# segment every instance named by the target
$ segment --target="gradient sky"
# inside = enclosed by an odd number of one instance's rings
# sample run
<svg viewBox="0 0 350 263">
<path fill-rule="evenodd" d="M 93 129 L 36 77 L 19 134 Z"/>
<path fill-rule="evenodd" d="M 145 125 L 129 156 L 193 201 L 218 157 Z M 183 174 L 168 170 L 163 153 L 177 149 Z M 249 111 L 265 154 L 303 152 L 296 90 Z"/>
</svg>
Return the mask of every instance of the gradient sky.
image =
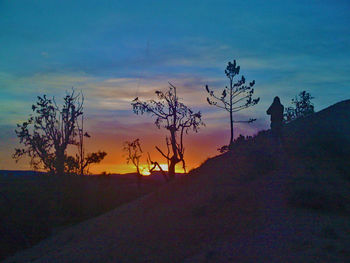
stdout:
<svg viewBox="0 0 350 263">
<path fill-rule="evenodd" d="M 209 157 L 217 154 L 217 148 L 229 142 L 229 123 L 227 114 L 206 104 L 205 84 L 218 91 L 228 83 L 223 70 L 228 61 L 237 60 L 246 79 L 256 81 L 255 94 L 262 98 L 258 106 L 242 112 L 236 118 L 255 117 L 259 119 L 252 125 L 241 124 L 236 126 L 235 134 L 253 134 L 269 127 L 269 121 L 265 111 L 276 95 L 280 96 L 283 104 L 288 106 L 292 97 L 304 89 L 314 96 L 316 111 L 342 100 L 350 98 L 350 2 L 346 0 L 327 1 L 317 0 L 301 1 L 295 0 L 273 1 L 189 1 L 51 1 L 45 0 L 22 1 L 0 0 L 0 169 L 29 169 L 28 162 L 24 160 L 17 164 L 10 157 L 18 143 L 14 132 L 15 124 L 25 120 L 37 95 L 46 94 L 60 99 L 72 86 L 84 93 L 86 122 L 92 137 L 87 145 L 88 151 L 104 150 L 109 154 L 101 165 L 96 166 L 92 171 L 130 172 L 121 151 L 123 141 L 140 138 L 145 151 L 151 152 L 153 157 L 163 162 L 154 150 L 154 144 L 164 148 L 164 132 L 156 129 L 150 117 L 133 115 L 130 102 L 136 95 L 145 100 L 152 98 L 156 89 L 166 89 L 168 80 L 178 87 L 178 93 L 190 107 L 203 112 L 205 125 L 196 136 L 190 135 L 186 140 L 186 155 L 189 168 L 195 167 Z"/>
</svg>

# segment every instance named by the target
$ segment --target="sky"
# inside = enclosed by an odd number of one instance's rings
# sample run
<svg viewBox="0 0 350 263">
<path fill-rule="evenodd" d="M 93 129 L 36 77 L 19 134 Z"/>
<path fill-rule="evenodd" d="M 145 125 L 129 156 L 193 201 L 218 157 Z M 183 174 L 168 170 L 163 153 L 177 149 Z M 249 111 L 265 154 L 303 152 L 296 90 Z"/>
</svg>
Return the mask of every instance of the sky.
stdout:
<svg viewBox="0 0 350 263">
<path fill-rule="evenodd" d="M 229 117 L 227 113 L 208 105 L 206 99 L 205 84 L 219 93 L 228 83 L 224 70 L 228 62 L 236 59 L 241 68 L 241 72 L 248 81 L 255 80 L 255 96 L 260 98 L 259 104 L 236 115 L 237 120 L 253 117 L 258 119 L 252 124 L 237 124 L 234 131 L 236 136 L 240 134 L 251 135 L 269 127 L 269 119 L 265 112 L 275 96 L 279 96 L 284 106 L 289 106 L 292 98 L 304 89 L 313 95 L 316 111 L 350 97 L 350 2 L 346 0 L 326 1 L 318 0 L 248 1 L 190 1 L 90 1 L 42 0 L 22 1 L 0 0 L 0 169 L 31 169 L 26 158 L 17 163 L 10 157 L 19 143 L 14 131 L 17 124 L 26 120 L 38 95 L 54 96 L 58 100 L 73 87 L 85 95 L 84 109 L 87 129 L 92 137 L 87 144 L 87 152 L 103 150 L 109 154 L 101 164 L 92 167 L 92 172 L 132 172 L 132 167 L 127 165 L 122 150 L 123 141 L 140 138 L 143 150 L 162 163 L 166 163 L 154 149 L 155 144 L 164 149 L 166 131 L 157 129 L 151 117 L 134 115 L 130 102 L 137 96 L 143 100 L 155 98 L 154 92 L 158 89 L 167 90 L 169 81 L 177 87 L 179 97 L 192 109 L 201 111 L 206 125 L 196 134 L 189 134 L 185 140 L 186 146 L 185 158 L 190 169 L 196 167 L 206 159 L 218 154 L 217 148 L 229 142 Z"/>
</svg>

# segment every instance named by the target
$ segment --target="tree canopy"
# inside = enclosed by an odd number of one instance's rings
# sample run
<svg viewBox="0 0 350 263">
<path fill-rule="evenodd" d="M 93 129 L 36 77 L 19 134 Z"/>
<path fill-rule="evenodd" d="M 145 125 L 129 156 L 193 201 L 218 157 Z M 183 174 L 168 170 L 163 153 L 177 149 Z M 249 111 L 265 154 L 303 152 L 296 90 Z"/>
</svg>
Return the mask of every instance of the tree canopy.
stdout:
<svg viewBox="0 0 350 263">
<path fill-rule="evenodd" d="M 37 102 L 32 105 L 32 114 L 30 114 L 28 120 L 21 124 L 17 124 L 16 134 L 23 146 L 22 148 L 16 148 L 13 158 L 17 161 L 25 156 L 29 156 L 31 166 L 35 169 L 43 169 L 53 174 L 57 174 L 61 175 L 65 173 L 78 170 L 82 171 L 92 163 L 100 162 L 106 156 L 105 152 L 92 153 L 86 156 L 81 156 L 81 161 L 74 157 L 67 155 L 67 149 L 69 145 L 78 146 L 82 148 L 82 143 L 80 135 L 81 131 L 78 122 L 78 118 L 83 115 L 83 106 L 84 98 L 82 93 L 75 94 L 74 88 L 71 92 L 66 94 L 63 99 L 63 105 L 60 107 L 54 98 L 49 98 L 45 95 L 37 97 Z M 85 137 L 90 137 L 87 133 Z"/>
</svg>

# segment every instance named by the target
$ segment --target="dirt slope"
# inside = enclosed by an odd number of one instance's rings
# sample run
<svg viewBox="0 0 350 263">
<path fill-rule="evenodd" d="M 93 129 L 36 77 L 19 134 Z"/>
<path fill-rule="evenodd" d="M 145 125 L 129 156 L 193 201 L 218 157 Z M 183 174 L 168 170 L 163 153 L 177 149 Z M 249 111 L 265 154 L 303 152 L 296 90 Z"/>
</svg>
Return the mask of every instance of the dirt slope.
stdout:
<svg viewBox="0 0 350 263">
<path fill-rule="evenodd" d="M 235 237 L 238 241 L 241 237 L 253 234 L 259 223 L 257 201 L 254 193 L 246 189 L 247 185 L 234 180 L 221 174 L 213 174 L 209 175 L 188 177 L 172 183 L 163 188 L 159 191 L 144 198 L 128 204 L 100 217 L 84 222 L 40 243 L 33 248 L 18 254 L 5 262 L 178 262 L 206 248 L 211 241 L 224 237 Z"/>
</svg>

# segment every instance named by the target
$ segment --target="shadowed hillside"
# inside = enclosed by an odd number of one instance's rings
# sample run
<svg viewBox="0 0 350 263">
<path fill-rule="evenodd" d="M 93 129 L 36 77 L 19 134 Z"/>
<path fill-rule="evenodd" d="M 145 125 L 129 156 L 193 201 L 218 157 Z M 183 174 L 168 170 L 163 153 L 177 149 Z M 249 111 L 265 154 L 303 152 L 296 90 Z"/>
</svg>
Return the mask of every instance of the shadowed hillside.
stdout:
<svg viewBox="0 0 350 263">
<path fill-rule="evenodd" d="M 141 191 L 138 190 L 135 178 L 135 174 L 103 176 L 48 176 L 43 173 L 39 173 L 30 171 L 0 171 L 0 261 L 15 252 L 34 245 L 41 240 L 50 236 L 69 226 L 107 212 L 124 203 L 129 202 L 158 188 L 163 182 L 154 178 L 145 178 L 142 183 L 142 187 Z"/>
<path fill-rule="evenodd" d="M 155 192 L 118 208 L 106 214 L 71 227 L 51 238 L 44 240 L 36 246 L 17 254 L 5 262 L 219 262 L 346 262 L 350 257 L 350 251 L 347 245 L 350 241 L 350 176 L 347 167 L 349 162 L 350 144 L 350 101 L 346 100 L 310 116 L 293 122 L 284 127 L 282 139 L 277 140 L 272 137 L 269 131 L 260 132 L 257 136 L 246 138 L 240 137 L 235 143 L 232 151 L 207 160 L 204 164 L 191 172 L 190 176 L 176 180 L 160 188 Z"/>
<path fill-rule="evenodd" d="M 299 119 L 289 124 L 285 129 L 284 142 L 285 147 L 288 154 L 297 158 L 306 160 L 311 158 L 319 164 L 326 162 L 329 166 L 331 163 L 339 165 L 335 168 L 345 172 L 345 164 L 349 161 L 350 153 L 350 100 L 345 100 L 321 111 L 314 115 L 305 118 Z"/>
</svg>

